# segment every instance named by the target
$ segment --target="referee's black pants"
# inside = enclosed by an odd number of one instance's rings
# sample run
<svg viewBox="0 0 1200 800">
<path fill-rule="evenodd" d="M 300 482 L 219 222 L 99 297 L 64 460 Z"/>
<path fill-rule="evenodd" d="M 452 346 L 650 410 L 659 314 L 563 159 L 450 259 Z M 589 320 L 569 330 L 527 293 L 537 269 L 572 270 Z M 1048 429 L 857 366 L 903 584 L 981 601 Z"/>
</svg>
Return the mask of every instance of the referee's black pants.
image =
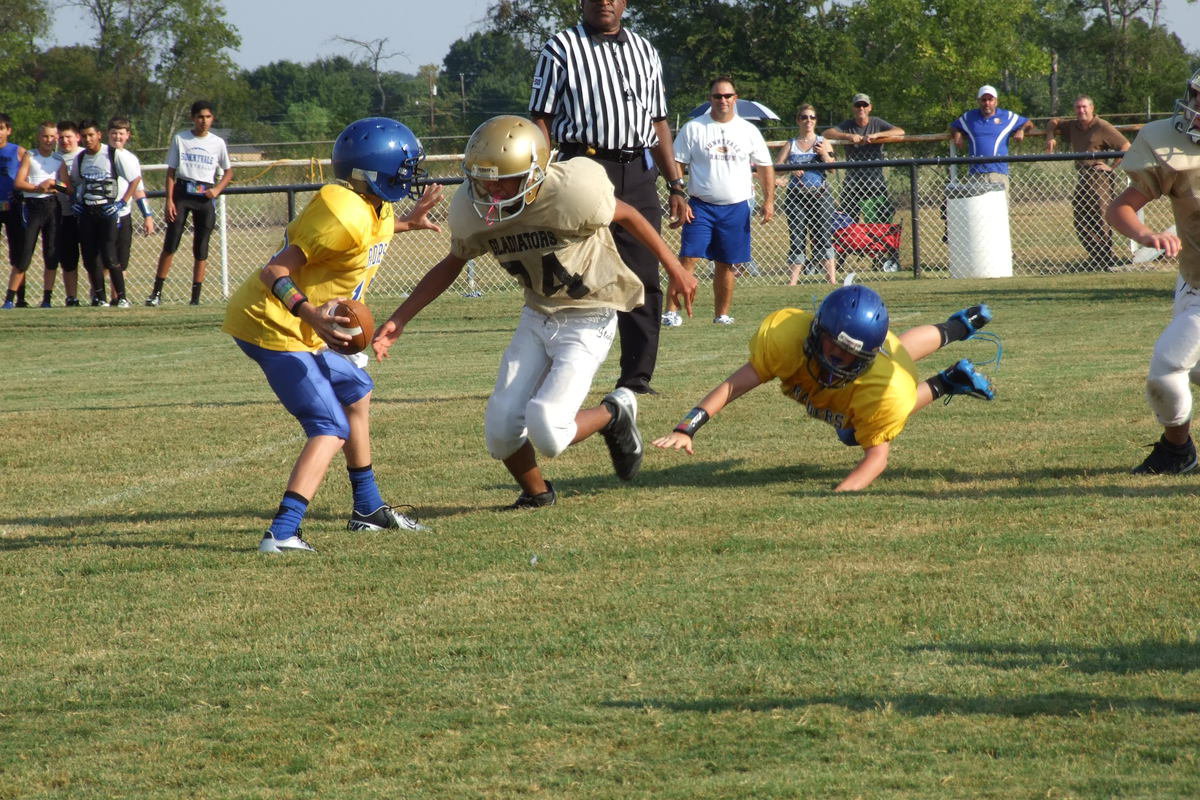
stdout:
<svg viewBox="0 0 1200 800">
<path fill-rule="evenodd" d="M 663 300 L 658 258 L 622 227 L 614 224 L 611 228 L 616 245 L 623 260 L 643 283 L 645 300 L 642 306 L 631 311 L 618 313 L 618 330 L 621 346 L 619 387 L 624 386 L 636 392 L 647 392 L 656 365 Z M 647 168 L 644 159 L 640 158 L 626 164 L 595 158 L 605 169 L 615 188 L 615 196 L 640 211 L 655 230 L 661 232 L 662 209 L 657 190 L 658 169 L 653 163 Z"/>
</svg>

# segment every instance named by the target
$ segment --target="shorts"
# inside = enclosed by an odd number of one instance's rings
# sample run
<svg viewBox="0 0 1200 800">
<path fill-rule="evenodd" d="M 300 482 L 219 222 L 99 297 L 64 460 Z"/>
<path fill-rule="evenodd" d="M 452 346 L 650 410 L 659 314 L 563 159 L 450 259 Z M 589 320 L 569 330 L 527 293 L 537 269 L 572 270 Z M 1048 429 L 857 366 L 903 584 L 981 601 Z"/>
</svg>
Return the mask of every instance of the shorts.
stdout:
<svg viewBox="0 0 1200 800">
<path fill-rule="evenodd" d="M 715 205 L 691 196 L 689 203 L 694 215 L 693 221 L 682 227 L 680 256 L 686 258 L 703 258 L 722 263 L 731 264 L 747 263 L 751 260 L 750 237 L 750 218 L 751 214 L 749 201 L 725 205 Z"/>
<path fill-rule="evenodd" d="M 307 436 L 329 435 L 344 439 L 349 438 L 349 424 L 343 408 L 357 402 L 373 390 L 373 381 L 366 371 L 354 365 L 348 358 L 329 350 L 323 350 L 315 353 L 269 350 L 235 338 L 237 345 L 262 368 L 269 384 L 284 407 L 299 421 Z"/>
</svg>

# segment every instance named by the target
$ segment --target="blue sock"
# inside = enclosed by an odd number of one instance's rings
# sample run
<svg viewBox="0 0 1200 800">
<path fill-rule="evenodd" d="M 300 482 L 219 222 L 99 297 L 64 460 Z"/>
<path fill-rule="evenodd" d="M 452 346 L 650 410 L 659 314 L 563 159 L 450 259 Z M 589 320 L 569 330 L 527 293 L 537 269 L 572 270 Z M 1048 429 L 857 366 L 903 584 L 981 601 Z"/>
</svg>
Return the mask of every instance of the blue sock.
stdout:
<svg viewBox="0 0 1200 800">
<path fill-rule="evenodd" d="M 360 468 L 348 468 L 349 478 L 352 486 L 354 502 L 354 510 L 362 514 L 369 514 L 385 504 L 379 491 L 372 466 L 368 465 Z"/>
<path fill-rule="evenodd" d="M 282 540 L 297 534 L 308 506 L 308 500 L 296 493 L 288 491 L 284 495 L 276 514 L 271 523 L 269 529 L 275 539 Z"/>
</svg>

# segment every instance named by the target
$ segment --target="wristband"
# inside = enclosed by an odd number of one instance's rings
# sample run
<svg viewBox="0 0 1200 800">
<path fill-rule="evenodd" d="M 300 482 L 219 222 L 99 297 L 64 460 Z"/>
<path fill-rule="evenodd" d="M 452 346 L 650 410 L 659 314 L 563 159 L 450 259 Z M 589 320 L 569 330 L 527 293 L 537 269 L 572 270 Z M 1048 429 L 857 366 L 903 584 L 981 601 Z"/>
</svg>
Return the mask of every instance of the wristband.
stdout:
<svg viewBox="0 0 1200 800">
<path fill-rule="evenodd" d="M 154 216 L 153 212 L 150 207 L 146 198 L 142 197 L 137 199 L 137 205 L 139 210 L 144 218 L 150 218 Z"/>
<path fill-rule="evenodd" d="M 308 298 L 298 289 L 290 276 L 282 276 L 275 281 L 272 286 L 272 292 L 288 310 L 293 316 L 298 316 L 298 309 L 302 303 L 306 302 Z"/>
<path fill-rule="evenodd" d="M 690 437 L 694 438 L 697 431 L 710 419 L 710 415 L 702 408 L 696 407 L 689 411 L 681 421 L 674 429 L 674 431 L 686 434 Z"/>
</svg>

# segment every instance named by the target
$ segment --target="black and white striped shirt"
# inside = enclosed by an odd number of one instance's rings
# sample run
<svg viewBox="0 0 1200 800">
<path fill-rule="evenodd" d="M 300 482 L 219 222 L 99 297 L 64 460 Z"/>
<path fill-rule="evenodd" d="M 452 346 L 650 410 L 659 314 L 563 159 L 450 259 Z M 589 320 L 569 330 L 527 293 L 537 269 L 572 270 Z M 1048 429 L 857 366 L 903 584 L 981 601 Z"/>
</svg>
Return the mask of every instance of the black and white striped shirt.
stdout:
<svg viewBox="0 0 1200 800">
<path fill-rule="evenodd" d="M 554 116 L 550 126 L 551 137 L 561 144 L 571 142 L 607 149 L 636 149 L 654 146 L 658 141 L 652 122 L 666 118 L 667 112 L 660 57 L 656 49 L 645 39 L 623 28 L 615 35 L 589 34 L 582 23 L 556 35 L 546 42 L 536 64 L 529 107 L 530 112 Z"/>
</svg>

